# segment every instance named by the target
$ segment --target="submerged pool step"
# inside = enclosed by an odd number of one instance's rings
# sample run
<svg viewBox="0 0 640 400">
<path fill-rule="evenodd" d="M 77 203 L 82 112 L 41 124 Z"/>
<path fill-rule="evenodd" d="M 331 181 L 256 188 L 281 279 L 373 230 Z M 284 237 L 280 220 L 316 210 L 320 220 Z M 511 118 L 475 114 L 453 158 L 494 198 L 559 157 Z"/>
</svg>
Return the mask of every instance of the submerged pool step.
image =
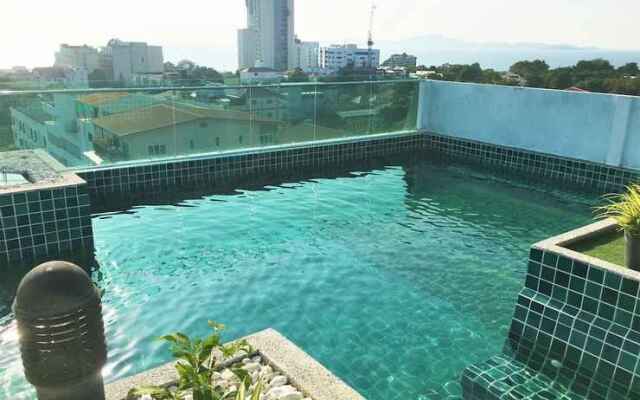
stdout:
<svg viewBox="0 0 640 400">
<path fill-rule="evenodd" d="M 619 400 L 640 398 L 640 387 L 633 377 L 639 371 L 640 332 L 532 290 L 526 287 L 520 293 L 506 344 L 503 353 L 482 363 L 469 366 L 464 372 L 462 379 L 465 400 L 567 399 Z"/>
<path fill-rule="evenodd" d="M 464 370 L 462 378 L 463 394 L 465 400 L 516 400 L 520 399 L 577 400 L 584 400 L 584 397 L 573 392 L 549 377 L 530 368 L 524 364 L 506 355 L 497 355 L 482 363 L 471 365 Z"/>
</svg>

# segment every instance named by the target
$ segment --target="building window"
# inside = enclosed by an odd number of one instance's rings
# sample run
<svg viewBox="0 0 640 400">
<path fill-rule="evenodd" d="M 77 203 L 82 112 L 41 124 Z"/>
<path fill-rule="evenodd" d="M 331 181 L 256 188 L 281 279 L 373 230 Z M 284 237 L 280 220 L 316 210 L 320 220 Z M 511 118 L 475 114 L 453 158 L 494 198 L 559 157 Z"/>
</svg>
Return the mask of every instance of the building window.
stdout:
<svg viewBox="0 0 640 400">
<path fill-rule="evenodd" d="M 219 148 L 220 144 L 220 138 L 218 137 L 216 137 L 215 142 L 216 146 L 218 146 Z"/>
<path fill-rule="evenodd" d="M 166 154 L 166 146 L 164 145 L 149 145 L 148 148 L 149 155 L 153 156 L 156 155 L 161 155 Z"/>
<path fill-rule="evenodd" d="M 206 128 L 208 127 L 208 123 L 206 122 L 200 122 L 199 126 L 201 127 L 199 128 Z"/>
<path fill-rule="evenodd" d="M 195 147 L 195 145 L 194 140 L 190 140 L 190 149 L 194 149 Z"/>
<path fill-rule="evenodd" d="M 239 143 L 242 144 L 243 142 L 243 136 L 239 136 Z"/>
</svg>

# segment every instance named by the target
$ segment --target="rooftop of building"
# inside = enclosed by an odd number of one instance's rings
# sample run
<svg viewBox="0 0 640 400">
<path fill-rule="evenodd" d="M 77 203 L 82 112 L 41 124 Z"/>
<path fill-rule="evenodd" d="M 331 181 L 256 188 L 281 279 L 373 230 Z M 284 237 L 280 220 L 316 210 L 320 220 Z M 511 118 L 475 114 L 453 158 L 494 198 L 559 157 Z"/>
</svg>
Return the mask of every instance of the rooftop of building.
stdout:
<svg viewBox="0 0 640 400">
<path fill-rule="evenodd" d="M 55 118 L 44 110 L 44 108 L 41 102 L 35 102 L 27 106 L 22 106 L 13 108 L 19 112 L 23 114 L 29 118 L 37 122 L 44 124 L 55 120 Z"/>
<path fill-rule="evenodd" d="M 152 106 L 138 109 L 128 112 L 118 113 L 92 120 L 95 125 L 121 137 L 147 132 L 184 123 L 199 120 L 214 120 L 251 121 L 266 123 L 278 123 L 275 121 L 262 118 L 252 118 L 252 113 L 237 111 L 219 110 L 207 108 L 202 108 L 189 105 L 180 105 L 172 106 L 164 104 L 157 104 Z"/>
<path fill-rule="evenodd" d="M 241 72 L 256 73 L 275 72 L 279 72 L 276 70 L 271 68 L 265 67 L 250 67 L 248 68 L 242 69 Z"/>
<path fill-rule="evenodd" d="M 113 102 L 121 99 L 131 94 L 124 92 L 113 92 L 111 93 L 96 93 L 88 95 L 84 95 L 77 98 L 78 102 L 89 105 L 100 105 Z"/>
</svg>

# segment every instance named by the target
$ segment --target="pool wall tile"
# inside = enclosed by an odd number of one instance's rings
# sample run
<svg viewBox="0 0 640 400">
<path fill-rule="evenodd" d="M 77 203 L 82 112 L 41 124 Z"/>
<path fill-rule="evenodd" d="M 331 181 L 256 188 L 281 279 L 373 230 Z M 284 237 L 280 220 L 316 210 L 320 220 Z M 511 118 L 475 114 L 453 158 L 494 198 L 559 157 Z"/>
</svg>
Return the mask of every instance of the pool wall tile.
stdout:
<svg viewBox="0 0 640 400">
<path fill-rule="evenodd" d="M 468 367 L 461 377 L 466 400 L 527 398 L 608 399 L 640 399 L 640 302 L 638 298 L 639 283 L 636 275 L 605 265 L 599 265 L 597 261 L 587 262 L 581 257 L 571 257 L 564 251 L 556 251 L 542 242 L 531 248 L 525 280 L 525 288 L 519 293 L 503 353 L 486 362 Z M 498 365 L 511 372 L 499 377 L 489 374 Z M 545 388 L 546 392 L 536 392 L 537 388 Z"/>
<path fill-rule="evenodd" d="M 102 203 L 116 196 L 138 197 L 179 188 L 202 188 L 208 186 L 222 186 L 262 177 L 275 176 L 283 172 L 305 168 L 317 168 L 328 165 L 338 166 L 342 163 L 359 160 L 365 161 L 392 154 L 411 151 L 422 147 L 424 143 L 424 134 L 415 133 L 391 137 L 307 146 L 261 151 L 252 154 L 218 155 L 192 160 L 158 162 L 146 165 L 125 166 L 79 172 L 79 176 L 87 181 L 91 198 L 97 203 Z"/>
<path fill-rule="evenodd" d="M 456 138 L 425 132 L 425 148 L 438 154 L 459 160 L 479 163 L 511 171 L 518 171 L 530 177 L 537 177 L 574 184 L 578 186 L 592 188 L 597 191 L 608 192 L 615 192 L 622 191 L 628 183 L 640 181 L 640 171 L 612 167 L 601 164 L 542 153 L 528 151 L 510 147 L 496 145 L 465 139 Z"/>
<path fill-rule="evenodd" d="M 11 192 L 0 194 L 0 255 L 0 269 L 17 266 L 32 266 L 36 263 L 54 259 L 70 259 L 82 253 L 92 253 L 94 244 L 90 212 L 91 207 L 87 185 L 83 184 L 42 188 L 24 192 Z"/>
</svg>

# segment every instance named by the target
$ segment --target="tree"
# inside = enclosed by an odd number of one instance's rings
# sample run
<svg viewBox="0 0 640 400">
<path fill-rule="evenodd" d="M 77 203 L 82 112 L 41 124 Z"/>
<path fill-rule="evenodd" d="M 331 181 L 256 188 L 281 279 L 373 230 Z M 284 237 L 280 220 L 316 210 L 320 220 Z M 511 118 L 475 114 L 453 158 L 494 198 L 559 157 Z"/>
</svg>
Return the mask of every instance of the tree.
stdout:
<svg viewBox="0 0 640 400">
<path fill-rule="evenodd" d="M 183 59 L 176 65 L 176 69 L 188 72 L 192 70 L 197 66 L 195 62 L 192 61 L 187 59 Z"/>
<path fill-rule="evenodd" d="M 474 64 L 462 66 L 458 74 L 457 79 L 458 81 L 467 82 L 482 82 L 483 78 L 483 73 L 482 69 L 478 63 L 474 63 Z"/>
<path fill-rule="evenodd" d="M 633 62 L 632 63 L 628 63 L 618 68 L 617 72 L 625 76 L 636 76 L 640 75 L 640 70 L 638 64 L 639 63 Z"/>
<path fill-rule="evenodd" d="M 590 78 L 576 82 L 576 86 L 589 91 L 605 93 L 607 92 L 605 82 L 606 84 L 606 79 L 596 78 Z"/>
<path fill-rule="evenodd" d="M 196 80 L 213 82 L 224 83 L 224 77 L 215 69 L 203 66 L 194 66 L 191 70 L 187 72 L 187 78 L 192 80 Z"/>
<path fill-rule="evenodd" d="M 574 78 L 578 81 L 598 79 L 603 80 L 611 76 L 615 72 L 615 68 L 611 65 L 609 61 L 602 59 L 595 59 L 593 60 L 579 61 L 574 68 Z"/>
<path fill-rule="evenodd" d="M 176 70 L 176 65 L 171 62 L 165 62 L 164 65 L 164 71 L 167 72 L 175 72 Z"/>
<path fill-rule="evenodd" d="M 544 61 L 539 59 L 532 61 L 520 61 L 514 64 L 510 67 L 510 71 L 524 77 L 528 75 L 542 75 L 549 70 L 549 65 Z"/>
<path fill-rule="evenodd" d="M 308 82 L 309 80 L 309 76 L 300 68 L 295 68 L 294 70 L 288 71 L 287 76 L 288 81 L 291 82 Z"/>
<path fill-rule="evenodd" d="M 361 72 L 356 69 L 353 62 L 349 62 L 346 66 L 340 69 L 337 74 L 336 81 L 356 81 L 361 79 Z"/>
<path fill-rule="evenodd" d="M 504 84 L 506 83 L 502 77 L 502 75 L 498 72 L 492 69 L 487 69 L 482 71 L 482 81 L 483 83 L 494 84 Z"/>
<path fill-rule="evenodd" d="M 510 69 L 511 72 L 519 75 L 527 81 L 527 86 L 536 87 L 544 87 L 544 76 L 549 70 L 549 66 L 544 60 L 535 60 L 533 61 L 520 61 L 512 65 Z"/>
<path fill-rule="evenodd" d="M 568 67 L 563 68 L 559 68 L 551 70 L 546 74 L 545 79 L 544 85 L 546 88 L 557 89 L 561 89 L 563 90 L 573 86 L 573 75 L 572 68 Z"/>
<path fill-rule="evenodd" d="M 96 69 L 88 75 L 89 86 L 92 88 L 105 88 L 110 86 L 108 81 L 106 72 L 101 69 Z"/>
</svg>

